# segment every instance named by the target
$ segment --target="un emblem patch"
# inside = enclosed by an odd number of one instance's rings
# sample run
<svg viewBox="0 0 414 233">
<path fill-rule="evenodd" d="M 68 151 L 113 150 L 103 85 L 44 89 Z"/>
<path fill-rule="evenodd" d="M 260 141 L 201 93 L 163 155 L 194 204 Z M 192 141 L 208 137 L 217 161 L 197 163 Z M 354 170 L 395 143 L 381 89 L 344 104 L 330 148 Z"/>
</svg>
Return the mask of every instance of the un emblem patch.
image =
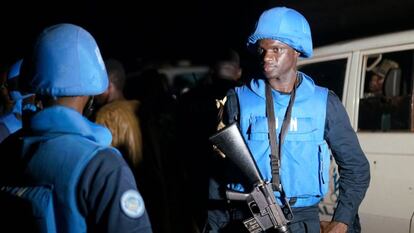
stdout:
<svg viewBox="0 0 414 233">
<path fill-rule="evenodd" d="M 142 216 L 145 210 L 145 207 L 144 202 L 142 196 L 137 192 L 139 191 L 133 190 L 132 189 L 123 193 L 120 200 L 120 203 L 122 211 L 129 217 L 133 218 L 137 218 Z"/>
</svg>

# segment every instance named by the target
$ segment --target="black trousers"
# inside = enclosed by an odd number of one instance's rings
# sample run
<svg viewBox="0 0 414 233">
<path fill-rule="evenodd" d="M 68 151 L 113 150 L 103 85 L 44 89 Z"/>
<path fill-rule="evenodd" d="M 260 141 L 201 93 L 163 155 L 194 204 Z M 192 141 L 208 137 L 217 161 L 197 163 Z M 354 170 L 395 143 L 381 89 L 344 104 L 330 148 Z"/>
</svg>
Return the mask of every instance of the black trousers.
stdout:
<svg viewBox="0 0 414 233">
<path fill-rule="evenodd" d="M 245 203 L 243 203 L 244 205 L 233 206 L 228 204 L 227 209 L 213 209 L 208 211 L 208 222 L 204 230 L 205 233 L 248 233 L 248 230 L 244 227 L 243 221 L 251 217 L 250 212 Z M 318 205 L 308 207 L 292 208 L 294 217 L 293 221 L 288 224 L 290 233 L 320 233 L 320 222 Z M 359 233 L 360 231 L 359 219 L 357 215 L 353 225 L 348 228 L 348 233 Z M 270 229 L 265 232 L 279 232 L 274 229 Z"/>
</svg>

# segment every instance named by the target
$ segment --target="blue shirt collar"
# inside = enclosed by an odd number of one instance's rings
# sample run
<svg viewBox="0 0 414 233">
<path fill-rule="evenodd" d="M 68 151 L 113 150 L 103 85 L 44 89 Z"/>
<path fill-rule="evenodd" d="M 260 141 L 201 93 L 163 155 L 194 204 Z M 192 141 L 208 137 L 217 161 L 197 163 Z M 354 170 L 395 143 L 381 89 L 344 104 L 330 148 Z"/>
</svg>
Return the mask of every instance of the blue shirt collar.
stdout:
<svg viewBox="0 0 414 233">
<path fill-rule="evenodd" d="M 95 142 L 102 146 L 108 146 L 111 144 L 112 138 L 111 132 L 106 128 L 101 125 L 93 123 L 83 116 L 78 112 L 71 108 L 59 105 L 54 105 L 56 106 L 49 107 L 35 114 L 31 120 L 30 127 L 35 136 L 42 136 L 66 134 L 73 134 L 82 136 Z"/>
</svg>

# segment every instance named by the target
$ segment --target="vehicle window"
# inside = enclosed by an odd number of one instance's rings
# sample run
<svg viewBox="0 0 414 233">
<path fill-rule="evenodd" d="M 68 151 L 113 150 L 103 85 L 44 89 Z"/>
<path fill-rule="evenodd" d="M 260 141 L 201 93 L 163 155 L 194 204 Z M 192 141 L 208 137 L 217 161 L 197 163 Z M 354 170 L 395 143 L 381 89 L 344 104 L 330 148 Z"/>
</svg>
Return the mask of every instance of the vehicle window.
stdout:
<svg viewBox="0 0 414 233">
<path fill-rule="evenodd" d="M 314 80 L 317 85 L 321 86 L 326 87 L 333 91 L 341 98 L 342 98 L 344 83 L 347 61 L 347 59 L 339 59 L 337 60 L 333 60 L 308 64 L 298 67 L 299 70 L 303 72 L 309 76 Z"/>
<path fill-rule="evenodd" d="M 378 54 L 365 55 L 364 60 L 365 66 L 365 77 L 363 87 L 363 92 L 359 103 L 358 126 L 358 131 L 390 132 L 399 131 L 412 131 L 411 120 L 411 105 L 413 70 L 413 62 L 414 50 L 402 51 Z"/>
</svg>

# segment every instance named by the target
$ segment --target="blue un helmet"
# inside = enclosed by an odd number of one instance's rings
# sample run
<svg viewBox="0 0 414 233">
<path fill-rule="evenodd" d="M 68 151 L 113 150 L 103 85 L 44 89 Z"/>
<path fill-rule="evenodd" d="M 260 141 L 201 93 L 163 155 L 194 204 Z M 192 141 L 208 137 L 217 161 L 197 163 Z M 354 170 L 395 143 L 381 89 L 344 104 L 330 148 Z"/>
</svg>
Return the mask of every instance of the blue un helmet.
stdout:
<svg viewBox="0 0 414 233">
<path fill-rule="evenodd" d="M 10 97 L 14 102 L 13 112 L 21 115 L 23 110 L 27 109 L 27 108 L 32 110 L 32 112 L 36 110 L 33 104 L 27 103 L 23 104 L 23 100 L 32 96 L 34 95 L 31 93 L 22 93 L 22 91 L 19 83 L 21 70 L 23 62 L 23 59 L 20 59 L 14 63 L 10 68 L 7 75 L 8 77 L 9 91 L 9 95 Z"/>
<path fill-rule="evenodd" d="M 16 86 L 17 81 L 16 81 L 20 74 L 21 64 L 22 66 L 23 59 L 20 59 L 11 66 L 8 72 L 7 77 L 9 85 L 10 86 Z M 22 99 L 21 93 L 15 89 L 17 88 L 15 87 L 10 90 L 9 91 L 10 98 L 14 101 L 17 101 L 21 99 Z M 16 84 L 14 85 L 10 85 L 11 83 Z"/>
<path fill-rule="evenodd" d="M 0 124 L 2 124 L 6 127 L 10 135 L 21 129 L 22 125 L 21 117 L 22 113 L 22 107 L 23 99 L 31 95 L 22 96 L 20 92 L 16 89 L 17 87 L 17 80 L 20 74 L 20 70 L 23 59 L 20 59 L 11 66 L 8 71 L 7 76 L 7 80 L 10 98 L 14 101 L 12 110 L 5 114 L 0 116 Z"/>
<path fill-rule="evenodd" d="M 29 88 L 37 94 L 54 97 L 67 96 L 94 96 L 102 93 L 108 88 L 108 77 L 103 60 L 96 42 L 90 33 L 78 26 L 71 24 L 59 24 L 46 28 L 38 37 L 34 47 L 33 54 L 32 66 L 29 79 Z"/>
<path fill-rule="evenodd" d="M 299 52 L 301 57 L 311 57 L 313 53 L 312 48 L 312 40 L 310 27 L 305 17 L 295 10 L 285 7 L 277 7 L 264 11 L 261 15 L 256 25 L 255 31 L 248 39 L 247 45 L 249 46 L 255 45 L 258 40 L 263 39 L 268 39 L 277 40 L 288 45 L 292 48 Z"/>
<path fill-rule="evenodd" d="M 14 63 L 10 68 L 8 71 L 7 76 L 7 81 L 9 85 L 9 92 L 10 98 L 14 101 L 21 101 L 21 100 L 26 98 L 32 96 L 32 94 L 28 94 L 23 96 L 22 95 L 20 91 L 19 84 L 18 78 L 19 79 L 21 67 L 22 67 L 23 59 L 20 59 Z"/>
<path fill-rule="evenodd" d="M 20 69 L 23 62 L 23 59 L 20 59 L 14 63 L 10 68 L 7 75 L 9 81 L 10 80 L 11 80 L 18 77 L 20 73 Z"/>
</svg>

